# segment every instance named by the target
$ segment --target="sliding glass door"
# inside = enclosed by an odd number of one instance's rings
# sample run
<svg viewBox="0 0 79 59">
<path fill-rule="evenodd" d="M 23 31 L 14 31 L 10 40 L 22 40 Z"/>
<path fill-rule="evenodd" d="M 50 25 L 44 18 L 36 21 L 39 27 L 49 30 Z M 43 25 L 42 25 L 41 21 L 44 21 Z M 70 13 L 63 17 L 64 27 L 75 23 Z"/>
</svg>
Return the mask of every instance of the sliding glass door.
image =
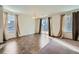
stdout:
<svg viewBox="0 0 79 59">
<path fill-rule="evenodd" d="M 64 23 L 64 32 L 72 32 L 72 17 L 70 16 L 65 16 Z"/>
<path fill-rule="evenodd" d="M 8 39 L 16 37 L 16 16 L 12 14 L 7 14 L 6 25 L 5 29 L 5 33 L 6 39 Z"/>
<path fill-rule="evenodd" d="M 43 18 L 42 21 L 41 29 L 41 33 L 48 34 L 48 19 L 47 18 Z"/>
<path fill-rule="evenodd" d="M 63 27 L 63 37 L 67 38 L 71 38 L 72 40 L 72 14 L 67 14 L 69 15 L 65 15 L 63 21 L 63 25 L 62 23 Z"/>
</svg>

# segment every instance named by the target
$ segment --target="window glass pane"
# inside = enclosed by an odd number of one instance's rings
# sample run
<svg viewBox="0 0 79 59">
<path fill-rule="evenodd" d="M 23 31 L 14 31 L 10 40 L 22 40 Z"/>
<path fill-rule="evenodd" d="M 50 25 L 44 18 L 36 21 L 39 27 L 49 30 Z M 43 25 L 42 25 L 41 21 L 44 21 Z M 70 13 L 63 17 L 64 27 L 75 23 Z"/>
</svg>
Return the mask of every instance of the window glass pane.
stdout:
<svg viewBox="0 0 79 59">
<path fill-rule="evenodd" d="M 65 15 L 64 24 L 64 32 L 72 32 L 72 16 L 70 15 L 66 16 Z"/>
<path fill-rule="evenodd" d="M 43 18 L 42 21 L 42 31 L 48 31 L 48 19 L 47 18 Z"/>
<path fill-rule="evenodd" d="M 8 32 L 14 32 L 15 30 L 15 16 L 13 15 L 8 15 Z"/>
</svg>

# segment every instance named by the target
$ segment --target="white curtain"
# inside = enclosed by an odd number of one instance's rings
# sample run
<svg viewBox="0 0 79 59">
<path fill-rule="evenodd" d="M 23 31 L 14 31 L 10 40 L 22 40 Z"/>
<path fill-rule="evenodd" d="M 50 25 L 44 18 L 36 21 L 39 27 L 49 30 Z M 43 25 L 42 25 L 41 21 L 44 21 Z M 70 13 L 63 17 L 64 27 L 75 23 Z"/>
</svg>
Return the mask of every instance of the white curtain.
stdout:
<svg viewBox="0 0 79 59">
<path fill-rule="evenodd" d="M 40 20 L 41 19 L 37 18 L 35 20 L 35 33 L 39 33 L 39 32 Z"/>
</svg>

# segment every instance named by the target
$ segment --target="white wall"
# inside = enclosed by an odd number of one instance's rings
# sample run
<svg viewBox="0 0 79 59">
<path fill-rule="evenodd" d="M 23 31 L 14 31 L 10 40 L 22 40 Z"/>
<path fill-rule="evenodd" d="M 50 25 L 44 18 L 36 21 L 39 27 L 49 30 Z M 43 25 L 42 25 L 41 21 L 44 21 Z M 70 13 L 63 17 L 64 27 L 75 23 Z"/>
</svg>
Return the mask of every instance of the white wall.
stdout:
<svg viewBox="0 0 79 59">
<path fill-rule="evenodd" d="M 31 16 L 25 15 L 19 15 L 19 24 L 20 32 L 20 36 L 32 34 L 36 33 L 35 32 L 35 21 Z"/>
<path fill-rule="evenodd" d="M 4 42 L 3 41 L 3 9 L 0 5 L 0 43 Z"/>
</svg>

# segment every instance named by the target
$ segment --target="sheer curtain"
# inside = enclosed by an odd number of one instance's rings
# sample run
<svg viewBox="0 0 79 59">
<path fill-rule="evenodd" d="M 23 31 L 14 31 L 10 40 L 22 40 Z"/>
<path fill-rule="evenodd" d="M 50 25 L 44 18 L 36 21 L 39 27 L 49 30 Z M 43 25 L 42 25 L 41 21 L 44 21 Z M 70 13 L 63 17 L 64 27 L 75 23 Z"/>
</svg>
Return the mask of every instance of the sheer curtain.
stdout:
<svg viewBox="0 0 79 59">
<path fill-rule="evenodd" d="M 62 31 L 63 25 L 63 19 L 65 15 L 66 14 L 60 15 L 61 18 L 60 19 L 60 29 L 58 35 L 58 36 L 62 38 L 64 36 L 62 35 L 63 29 Z"/>
<path fill-rule="evenodd" d="M 8 13 L 4 12 L 3 15 L 3 40 L 6 41 L 6 25 L 8 17 L 7 19 L 8 16 Z"/>
<path fill-rule="evenodd" d="M 39 18 L 35 18 L 35 33 L 38 34 L 39 32 L 40 20 Z"/>
</svg>

